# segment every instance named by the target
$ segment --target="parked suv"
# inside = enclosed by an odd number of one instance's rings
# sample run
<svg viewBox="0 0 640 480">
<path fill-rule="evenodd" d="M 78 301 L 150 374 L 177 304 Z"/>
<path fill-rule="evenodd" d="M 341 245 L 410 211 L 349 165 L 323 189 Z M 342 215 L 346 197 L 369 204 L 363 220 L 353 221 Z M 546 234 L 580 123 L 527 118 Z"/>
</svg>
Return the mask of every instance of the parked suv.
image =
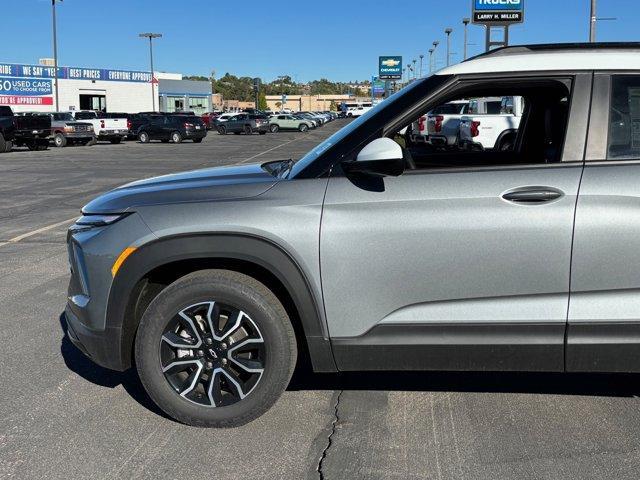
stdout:
<svg viewBox="0 0 640 480">
<path fill-rule="evenodd" d="M 69 338 L 97 364 L 120 371 L 135 365 L 148 394 L 167 414 L 187 424 L 202 426 L 233 426 L 245 423 L 264 413 L 284 391 L 299 357 L 309 358 L 315 371 L 438 370 L 592 372 L 640 372 L 640 213 L 640 44 L 515 46 L 495 50 L 416 81 L 334 134 L 298 161 L 287 160 L 186 172 L 139 181 L 113 190 L 87 204 L 67 235 L 72 269 L 66 312 Z M 436 150 L 425 144 L 405 146 L 401 131 L 416 118 L 449 101 L 492 96 L 523 96 L 526 106 L 512 148 L 501 150 Z"/>
<path fill-rule="evenodd" d="M 224 135 L 228 133 L 238 134 L 243 133 L 250 135 L 257 132 L 261 135 L 266 134 L 269 128 L 269 120 L 267 116 L 262 114 L 244 113 L 240 113 L 223 121 L 221 120 L 215 120 L 214 124 L 219 134 Z"/>
<path fill-rule="evenodd" d="M 160 140 L 165 143 L 170 141 L 174 143 L 180 143 L 184 140 L 191 140 L 195 143 L 201 143 L 207 134 L 206 128 L 204 123 L 200 117 L 193 115 L 171 114 L 148 115 L 145 122 L 137 129 L 137 136 L 141 143 L 147 143 L 153 140 Z"/>
</svg>

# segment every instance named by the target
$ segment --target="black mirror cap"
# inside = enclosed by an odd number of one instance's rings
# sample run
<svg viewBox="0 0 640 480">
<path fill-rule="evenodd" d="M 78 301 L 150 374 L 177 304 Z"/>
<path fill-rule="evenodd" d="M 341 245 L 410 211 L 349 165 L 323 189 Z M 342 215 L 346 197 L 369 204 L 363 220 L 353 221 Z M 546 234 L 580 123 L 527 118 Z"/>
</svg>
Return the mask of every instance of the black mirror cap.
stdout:
<svg viewBox="0 0 640 480">
<path fill-rule="evenodd" d="M 403 158 L 398 159 L 359 161 L 354 160 L 342 162 L 342 169 L 348 174 L 361 174 L 380 177 L 391 176 L 399 176 L 405 171 L 405 162 Z"/>
</svg>

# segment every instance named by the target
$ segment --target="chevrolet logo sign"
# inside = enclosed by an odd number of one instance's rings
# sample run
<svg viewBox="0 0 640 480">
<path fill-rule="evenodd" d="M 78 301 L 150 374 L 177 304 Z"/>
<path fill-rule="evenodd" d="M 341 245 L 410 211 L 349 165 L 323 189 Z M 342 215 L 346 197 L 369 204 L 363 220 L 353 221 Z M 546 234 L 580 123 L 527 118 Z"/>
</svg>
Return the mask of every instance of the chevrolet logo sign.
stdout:
<svg viewBox="0 0 640 480">
<path fill-rule="evenodd" d="M 386 59 L 381 62 L 381 63 L 383 66 L 392 67 L 399 65 L 400 61 L 393 59 Z"/>
</svg>

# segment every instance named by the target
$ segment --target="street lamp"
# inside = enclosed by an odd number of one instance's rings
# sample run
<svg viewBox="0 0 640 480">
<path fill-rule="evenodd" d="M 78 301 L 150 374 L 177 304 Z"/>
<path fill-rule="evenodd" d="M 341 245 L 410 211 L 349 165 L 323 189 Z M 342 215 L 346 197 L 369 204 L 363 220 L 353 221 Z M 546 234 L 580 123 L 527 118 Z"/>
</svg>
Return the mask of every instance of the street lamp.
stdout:
<svg viewBox="0 0 640 480">
<path fill-rule="evenodd" d="M 433 42 L 433 69 L 436 70 L 437 60 L 437 49 L 439 45 L 440 42 L 436 40 L 436 41 Z"/>
<path fill-rule="evenodd" d="M 466 60 L 467 58 L 468 50 L 467 52 L 468 42 L 468 25 L 470 22 L 470 18 L 463 18 L 462 23 L 463 21 L 464 27 L 464 40 L 463 55 L 463 59 Z"/>
<path fill-rule="evenodd" d="M 56 6 L 56 2 L 58 1 L 62 2 L 62 0 L 51 0 L 52 6 L 52 14 L 53 36 L 53 43 L 54 65 L 54 74 L 55 96 L 55 105 L 54 109 L 59 110 L 58 78 L 58 69 L 57 46 Z"/>
<path fill-rule="evenodd" d="M 450 64 L 450 36 L 452 32 L 452 28 L 446 28 L 445 31 L 446 36 L 447 34 L 447 38 L 446 57 L 447 55 L 446 61 L 446 65 L 449 66 Z"/>
<path fill-rule="evenodd" d="M 433 55 L 435 50 L 436 49 L 432 48 L 428 50 L 429 54 L 429 73 L 432 73 L 433 71 Z"/>
<path fill-rule="evenodd" d="M 412 70 L 414 74 L 414 79 L 418 78 L 417 77 L 417 71 L 416 66 L 417 60 L 415 59 L 412 60 L 413 65 L 413 69 Z"/>
<path fill-rule="evenodd" d="M 424 55 L 422 54 L 419 55 L 420 63 L 420 78 L 422 78 L 423 74 L 423 61 Z"/>
<path fill-rule="evenodd" d="M 155 106 L 154 79 L 153 52 L 152 43 L 153 38 L 161 38 L 163 34 L 157 33 L 140 33 L 139 36 L 140 37 L 149 39 L 150 55 L 151 82 L 152 109 L 152 111 L 155 111 Z"/>
</svg>

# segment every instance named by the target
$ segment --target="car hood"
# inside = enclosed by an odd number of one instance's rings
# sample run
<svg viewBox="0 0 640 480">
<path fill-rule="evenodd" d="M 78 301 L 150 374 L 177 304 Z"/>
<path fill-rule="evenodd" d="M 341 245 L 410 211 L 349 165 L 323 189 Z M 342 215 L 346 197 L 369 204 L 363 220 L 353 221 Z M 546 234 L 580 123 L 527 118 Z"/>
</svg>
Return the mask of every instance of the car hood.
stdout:
<svg viewBox="0 0 640 480">
<path fill-rule="evenodd" d="M 85 214 L 108 213 L 119 213 L 134 209 L 139 206 L 237 199 L 255 197 L 269 190 L 278 180 L 262 168 L 260 164 L 211 168 L 180 173 L 161 176 L 133 182 L 117 188 L 104 194 L 87 204 L 82 210 Z"/>
</svg>

